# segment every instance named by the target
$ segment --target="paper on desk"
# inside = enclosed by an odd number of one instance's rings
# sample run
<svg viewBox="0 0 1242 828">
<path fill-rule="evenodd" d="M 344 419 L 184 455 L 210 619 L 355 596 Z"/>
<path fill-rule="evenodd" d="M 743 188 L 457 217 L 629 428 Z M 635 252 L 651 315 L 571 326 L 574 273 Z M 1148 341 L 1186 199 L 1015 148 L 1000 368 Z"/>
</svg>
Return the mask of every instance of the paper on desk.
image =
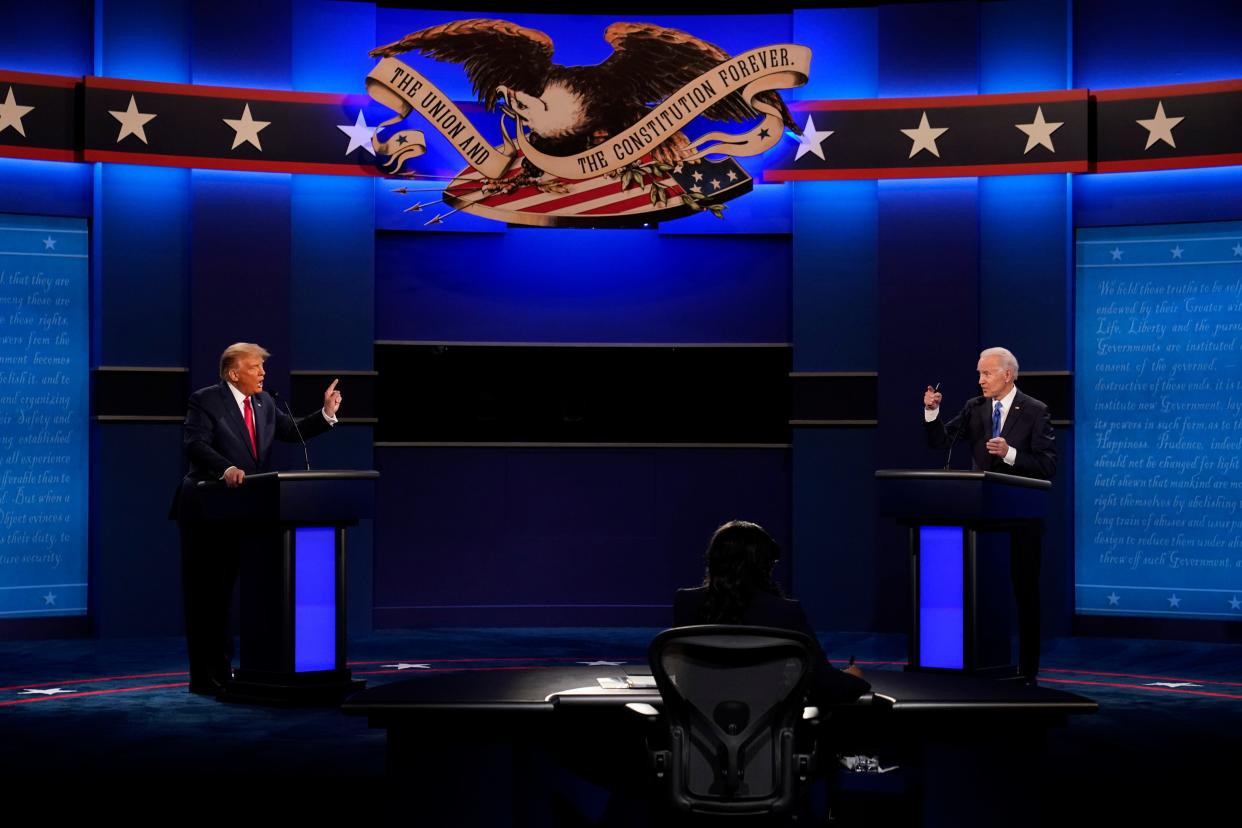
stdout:
<svg viewBox="0 0 1242 828">
<path fill-rule="evenodd" d="M 650 675 L 635 675 L 623 679 L 615 677 L 598 677 L 597 682 L 601 688 L 614 690 L 625 689 L 643 689 L 656 687 L 654 677 Z"/>
</svg>

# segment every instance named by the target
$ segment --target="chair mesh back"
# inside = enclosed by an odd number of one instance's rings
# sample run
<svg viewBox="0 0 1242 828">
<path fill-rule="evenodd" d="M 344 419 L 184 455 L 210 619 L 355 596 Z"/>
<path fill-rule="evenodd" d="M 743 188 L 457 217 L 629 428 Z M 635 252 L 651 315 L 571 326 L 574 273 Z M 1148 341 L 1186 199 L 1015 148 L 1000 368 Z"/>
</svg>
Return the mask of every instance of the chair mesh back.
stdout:
<svg viewBox="0 0 1242 828">
<path fill-rule="evenodd" d="M 800 717 L 809 664 L 808 650 L 798 634 L 759 628 L 683 628 L 688 634 L 677 636 L 667 632 L 653 644 L 652 665 L 672 725 L 684 734 L 677 757 L 681 787 L 689 797 L 707 800 L 770 800 L 787 794 L 793 723 Z M 730 747 L 737 755 L 735 774 L 728 774 Z M 717 634 L 709 631 L 734 630 Z"/>
</svg>

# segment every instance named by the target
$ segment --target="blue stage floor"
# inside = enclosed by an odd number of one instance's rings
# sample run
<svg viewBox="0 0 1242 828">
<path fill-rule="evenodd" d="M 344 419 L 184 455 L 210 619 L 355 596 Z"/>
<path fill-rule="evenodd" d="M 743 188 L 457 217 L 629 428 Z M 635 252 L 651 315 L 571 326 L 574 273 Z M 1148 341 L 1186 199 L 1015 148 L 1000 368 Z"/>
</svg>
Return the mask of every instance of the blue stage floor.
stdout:
<svg viewBox="0 0 1242 828">
<path fill-rule="evenodd" d="M 181 639 L 0 641 L 0 773 L 9 790 L 29 790 L 54 782 L 65 792 L 93 782 L 125 778 L 168 786 L 225 776 L 231 786 L 270 780 L 278 784 L 320 778 L 356 783 L 384 785 L 385 733 L 369 730 L 364 719 L 347 717 L 332 709 L 284 709 L 225 704 L 189 694 Z M 1043 813 L 1064 813 L 1060 825 L 1086 824 L 1089 814 L 1112 822 L 1129 816 L 1137 824 L 1165 824 L 1155 816 L 1162 807 L 1180 814 L 1179 824 L 1238 824 L 1238 781 L 1242 765 L 1242 645 L 1074 638 L 1046 641 L 1040 683 L 1087 696 L 1101 705 L 1097 716 L 1078 716 L 1048 735 L 1041 775 L 1047 785 Z M 525 628 L 521 629 L 442 629 L 378 634 L 350 643 L 350 667 L 371 686 L 427 671 L 516 671 L 594 661 L 643 662 L 653 628 Z M 902 636 L 836 634 L 822 638 L 830 657 L 843 661 L 853 654 L 866 670 L 902 669 L 905 642 Z"/>
</svg>

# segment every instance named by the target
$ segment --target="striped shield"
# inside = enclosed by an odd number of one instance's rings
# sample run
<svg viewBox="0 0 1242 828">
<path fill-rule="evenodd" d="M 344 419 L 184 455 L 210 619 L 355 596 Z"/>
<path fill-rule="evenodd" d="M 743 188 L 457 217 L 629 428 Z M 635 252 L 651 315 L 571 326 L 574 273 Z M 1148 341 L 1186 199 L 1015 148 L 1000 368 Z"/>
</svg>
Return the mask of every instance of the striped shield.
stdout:
<svg viewBox="0 0 1242 828">
<path fill-rule="evenodd" d="M 444 191 L 443 201 L 457 210 L 512 224 L 557 227 L 617 227 L 640 226 L 709 210 L 719 217 L 726 201 L 751 191 L 753 179 L 730 157 L 716 162 L 704 160 L 671 164 L 658 163 L 649 156 L 626 170 L 583 180 L 568 180 L 545 175 L 534 182 L 523 178 L 521 164 L 516 162 L 504 178 L 492 182 L 470 166 L 463 170 Z"/>
</svg>

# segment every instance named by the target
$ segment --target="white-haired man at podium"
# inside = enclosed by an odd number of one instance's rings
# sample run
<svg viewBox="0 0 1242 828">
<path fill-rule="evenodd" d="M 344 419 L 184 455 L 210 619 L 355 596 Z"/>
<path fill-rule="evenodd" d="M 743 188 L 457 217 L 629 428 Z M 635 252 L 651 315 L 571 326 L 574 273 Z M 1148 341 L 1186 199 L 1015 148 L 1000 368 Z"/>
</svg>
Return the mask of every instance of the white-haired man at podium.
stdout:
<svg viewBox="0 0 1242 828">
<path fill-rule="evenodd" d="M 940 418 L 941 392 L 928 385 L 924 395 L 924 419 L 928 445 L 934 448 L 949 448 L 954 442 L 965 441 L 970 445 L 975 469 L 1049 480 L 1055 475 L 1057 464 L 1054 435 L 1047 405 L 1021 392 L 1015 385 L 1019 370 L 1017 358 L 1006 348 L 994 347 L 981 351 L 977 365 L 978 381 L 983 395 L 969 400 L 958 414 L 946 424 Z M 1040 557 L 1043 522 L 1033 522 L 1011 531 L 1011 575 L 1018 612 L 1019 642 L 1019 674 L 1030 682 L 1034 682 L 1038 673 L 1040 620 L 1039 583 Z"/>
</svg>

